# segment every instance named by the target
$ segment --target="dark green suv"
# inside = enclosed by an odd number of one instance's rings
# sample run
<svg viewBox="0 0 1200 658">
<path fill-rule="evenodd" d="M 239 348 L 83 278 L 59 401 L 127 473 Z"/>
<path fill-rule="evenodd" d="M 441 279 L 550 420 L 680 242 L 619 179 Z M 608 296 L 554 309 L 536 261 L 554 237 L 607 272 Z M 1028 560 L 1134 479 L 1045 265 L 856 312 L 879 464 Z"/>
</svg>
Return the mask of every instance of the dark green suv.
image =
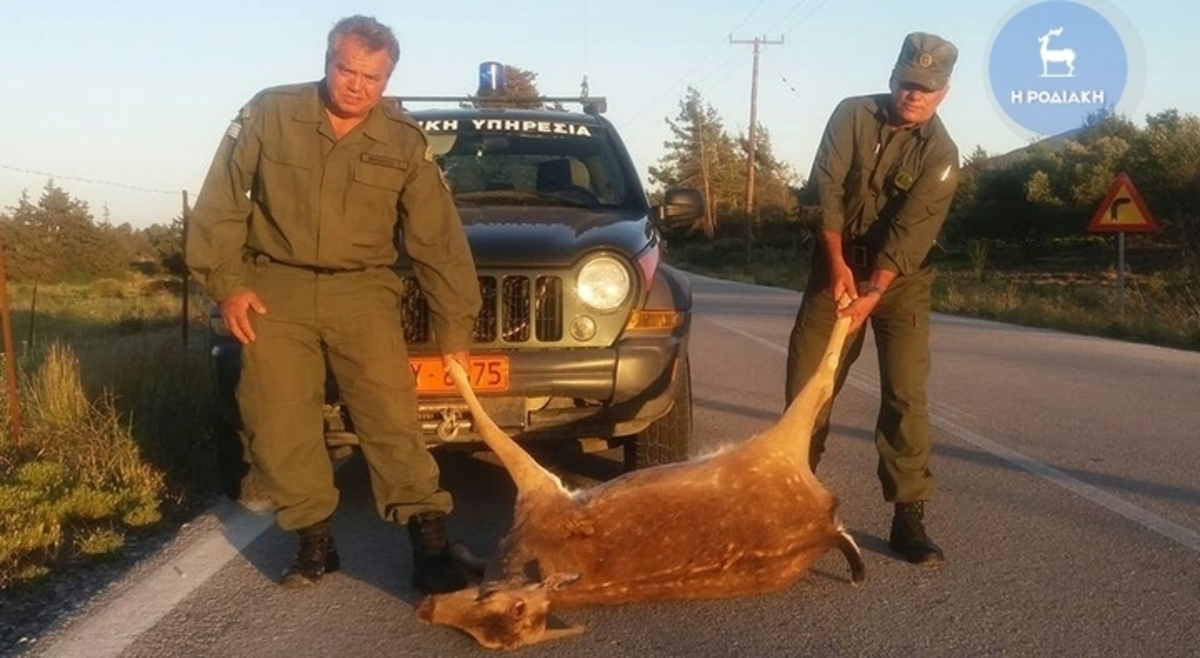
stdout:
<svg viewBox="0 0 1200 658">
<path fill-rule="evenodd" d="M 687 459 L 692 431 L 692 401 L 688 354 L 692 299 L 688 279 L 663 261 L 662 223 L 690 222 L 704 212 L 701 194 L 691 189 L 668 190 L 661 205 L 651 206 L 630 156 L 612 124 L 603 116 L 604 98 L 541 98 L 540 109 L 513 109 L 494 99 L 481 108 L 478 98 L 395 98 L 423 128 L 454 195 L 475 258 L 484 305 L 475 329 L 470 376 L 492 418 L 520 442 L 577 441 L 587 450 L 624 446 L 626 469 Z M 430 330 L 427 305 L 415 279 L 406 275 L 407 291 L 401 302 L 404 326 L 418 383 L 420 420 L 430 446 L 457 444 L 481 447 L 468 411 L 443 374 Z M 224 464 L 240 463 L 239 422 L 233 394 L 240 365 L 238 343 L 224 332 L 219 315 L 214 315 L 212 352 L 223 409 L 219 419 L 226 448 Z M 330 380 L 326 418 L 328 444 L 335 454 L 356 444 L 353 427 Z M 420 109 L 427 103 L 453 103 L 449 109 Z M 581 113 L 560 109 L 568 102 L 582 105 Z"/>
</svg>

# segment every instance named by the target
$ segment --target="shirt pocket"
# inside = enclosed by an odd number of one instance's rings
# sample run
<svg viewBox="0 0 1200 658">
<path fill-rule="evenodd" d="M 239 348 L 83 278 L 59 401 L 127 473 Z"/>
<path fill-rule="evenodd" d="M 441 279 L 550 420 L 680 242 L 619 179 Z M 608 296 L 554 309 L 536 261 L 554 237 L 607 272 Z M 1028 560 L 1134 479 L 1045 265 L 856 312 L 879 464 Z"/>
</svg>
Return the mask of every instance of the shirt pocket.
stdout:
<svg viewBox="0 0 1200 658">
<path fill-rule="evenodd" d="M 295 140 L 281 140 L 264 143 L 260 163 L 257 196 L 275 218 L 292 223 L 299 222 L 315 213 L 314 194 L 319 188 L 317 176 L 316 152 Z"/>
<path fill-rule="evenodd" d="M 923 153 L 916 139 L 901 154 L 893 164 L 887 176 L 886 187 L 889 193 L 889 197 L 907 197 L 923 171 Z"/>
<path fill-rule="evenodd" d="M 398 213 L 400 196 L 405 186 L 407 166 L 404 161 L 391 157 L 366 153 L 354 165 L 346 206 L 347 218 L 351 228 L 351 239 L 357 244 L 377 244 L 381 241 L 390 243 Z"/>
</svg>

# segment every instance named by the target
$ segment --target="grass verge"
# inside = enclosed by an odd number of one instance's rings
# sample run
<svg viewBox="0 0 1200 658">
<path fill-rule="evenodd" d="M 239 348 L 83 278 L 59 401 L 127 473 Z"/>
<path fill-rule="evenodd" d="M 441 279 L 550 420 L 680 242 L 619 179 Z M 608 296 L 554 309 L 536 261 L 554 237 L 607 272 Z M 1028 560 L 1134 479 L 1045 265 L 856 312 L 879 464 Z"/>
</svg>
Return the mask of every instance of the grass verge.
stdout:
<svg viewBox="0 0 1200 658">
<path fill-rule="evenodd" d="M 208 374 L 202 346 L 183 347 L 179 331 L 181 298 L 161 281 L 141 280 L 130 282 L 101 281 L 87 286 L 55 286 L 38 291 L 35 313 L 33 289 L 14 290 L 14 333 L 23 338 L 18 354 L 20 432 L 14 432 L 6 403 L 0 410 L 0 591 L 34 584 L 51 573 L 121 556 L 131 536 L 158 531 L 165 520 L 185 513 L 208 495 L 213 480 L 208 422 L 210 403 Z"/>
<path fill-rule="evenodd" d="M 938 264 L 933 293 L 933 311 L 1182 349 L 1200 350 L 1200 285 L 1185 272 L 1163 272 L 1128 275 L 1120 287 L 1113 271 L 1082 272 L 1013 270 L 998 270 L 987 267 L 987 253 L 974 253 L 966 262 Z M 802 291 L 807 279 L 810 247 L 800 244 L 759 244 L 747 258 L 744 242 L 726 240 L 683 244 L 669 252 L 672 264 L 690 271 L 719 278 Z"/>
</svg>

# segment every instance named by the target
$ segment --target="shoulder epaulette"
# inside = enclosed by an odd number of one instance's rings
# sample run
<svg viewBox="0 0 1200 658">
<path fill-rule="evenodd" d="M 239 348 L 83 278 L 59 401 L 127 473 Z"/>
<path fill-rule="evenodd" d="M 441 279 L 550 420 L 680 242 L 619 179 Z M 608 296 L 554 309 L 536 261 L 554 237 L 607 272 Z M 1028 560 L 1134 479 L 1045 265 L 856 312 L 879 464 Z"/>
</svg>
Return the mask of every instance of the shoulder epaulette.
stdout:
<svg viewBox="0 0 1200 658">
<path fill-rule="evenodd" d="M 412 116 L 395 101 L 391 99 L 384 99 L 381 103 L 381 107 L 384 113 L 385 117 L 392 121 L 399 123 L 414 130 L 421 136 L 422 140 L 427 141 L 427 137 L 424 131 L 421 127 L 412 117 Z"/>
</svg>

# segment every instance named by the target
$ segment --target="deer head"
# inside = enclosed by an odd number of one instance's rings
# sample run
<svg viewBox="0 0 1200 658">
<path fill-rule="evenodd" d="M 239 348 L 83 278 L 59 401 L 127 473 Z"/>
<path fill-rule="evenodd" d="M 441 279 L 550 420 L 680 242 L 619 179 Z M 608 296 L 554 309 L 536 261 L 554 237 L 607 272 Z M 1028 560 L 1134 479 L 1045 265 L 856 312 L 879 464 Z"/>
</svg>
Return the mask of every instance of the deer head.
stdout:
<svg viewBox="0 0 1200 658">
<path fill-rule="evenodd" d="M 550 602 L 549 593 L 575 581 L 579 576 L 572 574 L 552 574 L 540 582 L 526 583 L 488 583 L 478 589 L 468 589 L 446 594 L 428 596 L 421 601 L 416 611 L 418 619 L 424 622 L 454 627 L 470 635 L 483 647 L 491 649 L 514 649 L 539 642 L 581 634 L 584 630 L 583 626 L 548 628 Z"/>
</svg>

